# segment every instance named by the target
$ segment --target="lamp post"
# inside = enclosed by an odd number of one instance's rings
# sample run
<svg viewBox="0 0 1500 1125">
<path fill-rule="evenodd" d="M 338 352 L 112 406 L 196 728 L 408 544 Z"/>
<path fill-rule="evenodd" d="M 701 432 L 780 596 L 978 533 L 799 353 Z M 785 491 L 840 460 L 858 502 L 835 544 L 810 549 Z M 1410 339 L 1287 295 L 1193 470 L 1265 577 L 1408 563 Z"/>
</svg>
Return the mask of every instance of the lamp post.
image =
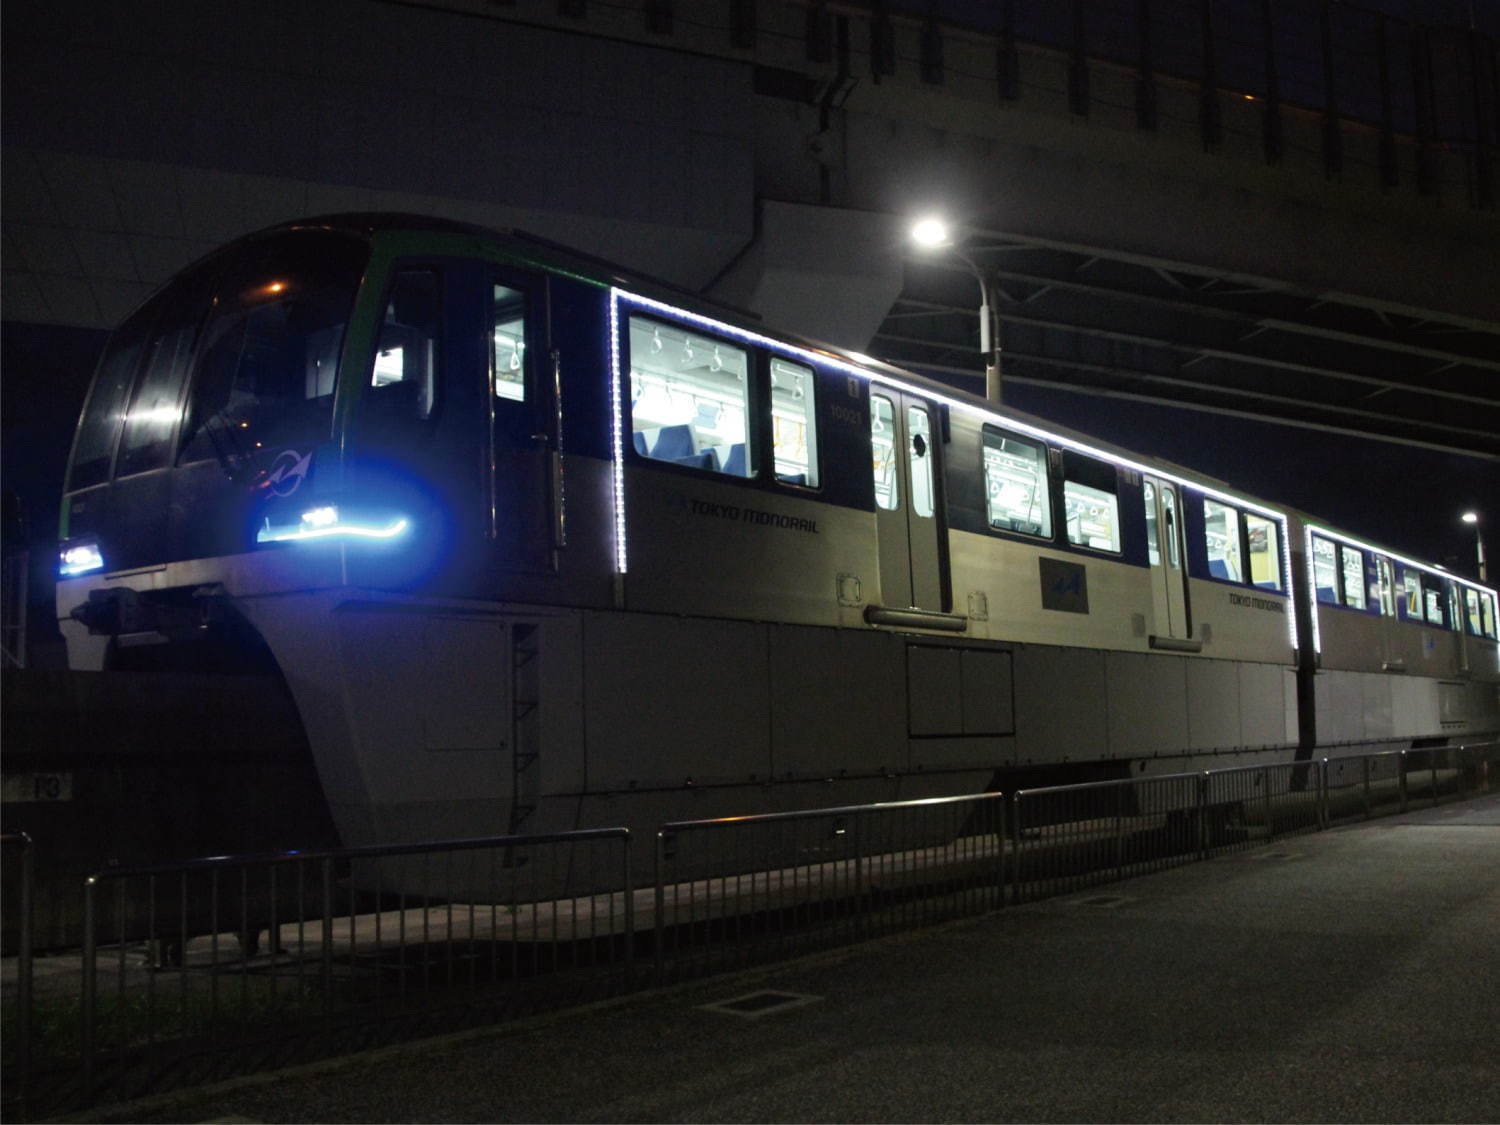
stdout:
<svg viewBox="0 0 1500 1125">
<path fill-rule="evenodd" d="M 1480 529 L 1480 518 L 1477 512 L 1467 511 L 1460 516 L 1463 523 L 1472 525 L 1475 529 L 1479 581 L 1484 582 L 1488 581 L 1486 560 L 1483 539 Z"/>
<path fill-rule="evenodd" d="M 980 291 L 979 323 L 980 349 L 986 363 L 986 398 L 997 406 L 1002 400 L 1000 354 L 1001 350 L 999 325 L 994 313 L 992 281 L 969 256 L 954 246 L 949 225 L 941 218 L 929 217 L 920 220 L 911 227 L 910 236 L 915 244 L 925 250 L 946 250 L 967 265 L 979 283 Z"/>
</svg>

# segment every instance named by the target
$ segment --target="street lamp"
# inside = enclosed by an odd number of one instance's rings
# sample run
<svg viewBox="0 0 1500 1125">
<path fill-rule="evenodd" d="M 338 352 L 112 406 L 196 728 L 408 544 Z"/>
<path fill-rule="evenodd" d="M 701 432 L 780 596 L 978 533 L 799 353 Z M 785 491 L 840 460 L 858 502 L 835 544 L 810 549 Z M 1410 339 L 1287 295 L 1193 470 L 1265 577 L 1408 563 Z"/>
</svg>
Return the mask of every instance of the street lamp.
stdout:
<svg viewBox="0 0 1500 1125">
<path fill-rule="evenodd" d="M 1479 513 L 1472 511 L 1465 511 L 1461 517 L 1462 522 L 1471 525 L 1475 528 L 1478 569 L 1478 575 L 1481 582 L 1488 582 L 1486 559 L 1482 534 L 1479 527 L 1480 521 Z"/>
<path fill-rule="evenodd" d="M 980 287 L 979 325 L 980 333 L 980 351 L 986 362 L 986 399 L 997 405 L 1002 402 L 1001 382 L 999 326 L 993 313 L 992 286 L 991 280 L 970 257 L 955 246 L 949 225 L 940 217 L 930 216 L 918 220 L 910 230 L 911 239 L 919 248 L 930 251 L 945 250 L 965 263 L 977 279 Z"/>
</svg>

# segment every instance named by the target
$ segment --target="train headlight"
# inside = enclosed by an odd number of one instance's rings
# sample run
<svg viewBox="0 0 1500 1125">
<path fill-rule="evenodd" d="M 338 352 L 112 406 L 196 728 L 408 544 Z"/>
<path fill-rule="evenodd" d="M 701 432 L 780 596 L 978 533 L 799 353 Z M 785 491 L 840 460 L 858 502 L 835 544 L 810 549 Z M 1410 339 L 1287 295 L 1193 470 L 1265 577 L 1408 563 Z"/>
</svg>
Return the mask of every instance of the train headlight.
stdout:
<svg viewBox="0 0 1500 1125">
<path fill-rule="evenodd" d="M 61 577 L 74 577 L 104 568 L 104 560 L 98 545 L 92 541 L 69 546 L 61 550 L 59 572 Z"/>
</svg>

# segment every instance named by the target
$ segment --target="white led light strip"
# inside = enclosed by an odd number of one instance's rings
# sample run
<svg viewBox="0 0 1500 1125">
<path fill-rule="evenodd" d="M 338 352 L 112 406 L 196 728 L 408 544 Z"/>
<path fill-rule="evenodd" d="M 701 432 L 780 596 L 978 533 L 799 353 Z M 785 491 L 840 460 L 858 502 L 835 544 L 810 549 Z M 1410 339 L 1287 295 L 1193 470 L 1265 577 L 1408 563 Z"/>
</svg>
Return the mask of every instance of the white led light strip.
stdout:
<svg viewBox="0 0 1500 1125">
<path fill-rule="evenodd" d="M 609 311 L 612 431 L 612 448 L 617 572 L 623 576 L 627 571 L 623 435 L 622 400 L 622 378 L 619 333 L 619 300 L 626 295 L 617 289 L 612 289 Z"/>
<path fill-rule="evenodd" d="M 1313 602 L 1311 610 L 1315 651 L 1321 652 L 1318 603 L 1316 597 L 1316 578 L 1313 559 L 1312 538 L 1314 534 L 1324 539 L 1345 544 L 1379 556 L 1383 556 L 1408 568 L 1420 570 L 1440 579 L 1451 580 L 1461 587 L 1474 590 L 1483 598 L 1490 600 L 1493 615 L 1496 611 L 1496 592 L 1488 587 L 1430 564 L 1407 558 L 1387 548 L 1375 546 L 1347 534 L 1308 522 L 1305 526 L 1305 553 L 1309 592 Z M 1401 590 L 1398 583 L 1397 594 Z"/>
<path fill-rule="evenodd" d="M 695 323 L 704 329 L 869 381 L 874 380 L 1016 432 L 1026 434 L 1136 472 L 1163 479 L 1276 521 L 1282 528 L 1281 542 L 1288 548 L 1282 551 L 1283 595 L 1290 598 L 1292 587 L 1290 523 L 1284 513 L 1231 493 L 1119 455 L 994 412 L 966 400 L 955 398 L 926 386 L 920 386 L 884 372 L 875 373 L 828 352 L 812 350 L 723 323 L 656 300 L 612 288 L 610 318 L 618 568 L 624 574 L 625 550 L 621 386 L 622 378 L 619 345 L 619 307 L 622 302 L 678 320 Z M 1286 613 L 1291 648 L 1296 649 L 1298 641 L 1295 613 Z"/>
</svg>

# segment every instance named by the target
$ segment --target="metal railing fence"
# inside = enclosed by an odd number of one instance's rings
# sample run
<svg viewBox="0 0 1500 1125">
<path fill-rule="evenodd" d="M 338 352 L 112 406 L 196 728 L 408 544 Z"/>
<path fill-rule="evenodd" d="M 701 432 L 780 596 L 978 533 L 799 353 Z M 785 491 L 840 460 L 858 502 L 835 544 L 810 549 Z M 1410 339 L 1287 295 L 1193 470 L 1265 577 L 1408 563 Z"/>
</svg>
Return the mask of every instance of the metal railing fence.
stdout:
<svg viewBox="0 0 1500 1125">
<path fill-rule="evenodd" d="M 1011 900 L 1017 902 L 1066 893 L 1090 884 L 1127 877 L 1198 858 L 1201 848 L 1201 774 L 1171 775 L 1021 790 L 1011 795 Z"/>
<path fill-rule="evenodd" d="M 24 832 L 0 834 L 0 851 L 6 858 L 15 857 L 15 871 L 6 875 L 18 879 L 17 917 L 16 974 L 13 1015 L 3 1038 L 6 1076 L 3 1105 L 21 1119 L 26 1116 L 30 1094 L 31 1056 L 33 1046 L 34 986 L 33 941 L 34 915 L 35 857 L 32 839 Z"/>
<path fill-rule="evenodd" d="M 98 873 L 83 884 L 87 940 L 76 971 L 52 972 L 40 999 L 32 988 L 32 842 L 21 833 L 3 836 L 8 880 L 20 879 L 20 937 L 5 1031 L 5 1111 L 9 1120 L 143 1094 L 593 999 L 997 909 L 1007 898 L 1020 903 L 1240 850 L 1284 836 L 1500 790 L 1500 742 L 1437 747 L 1017 791 L 665 824 L 658 831 L 650 886 L 633 879 L 631 834 L 624 828 L 195 861 Z"/>
<path fill-rule="evenodd" d="M 1209 771 L 1203 775 L 1203 814 L 1206 832 L 1205 855 L 1237 850 L 1293 833 L 1316 830 L 1324 826 L 1323 781 L 1323 759 L 1300 762 L 1268 764 Z"/>
<path fill-rule="evenodd" d="M 607 995 L 631 985 L 633 905 L 629 892 L 630 833 L 622 827 L 533 836 L 514 836 L 247 857 L 219 857 L 180 864 L 109 870 L 89 877 L 84 884 L 85 937 L 77 1031 L 81 1100 L 126 1097 L 334 1053 Z"/>
<path fill-rule="evenodd" d="M 984 794 L 670 823 L 658 831 L 655 868 L 653 946 L 658 981 L 710 972 L 996 908 L 1004 899 L 1004 795 Z"/>
</svg>

